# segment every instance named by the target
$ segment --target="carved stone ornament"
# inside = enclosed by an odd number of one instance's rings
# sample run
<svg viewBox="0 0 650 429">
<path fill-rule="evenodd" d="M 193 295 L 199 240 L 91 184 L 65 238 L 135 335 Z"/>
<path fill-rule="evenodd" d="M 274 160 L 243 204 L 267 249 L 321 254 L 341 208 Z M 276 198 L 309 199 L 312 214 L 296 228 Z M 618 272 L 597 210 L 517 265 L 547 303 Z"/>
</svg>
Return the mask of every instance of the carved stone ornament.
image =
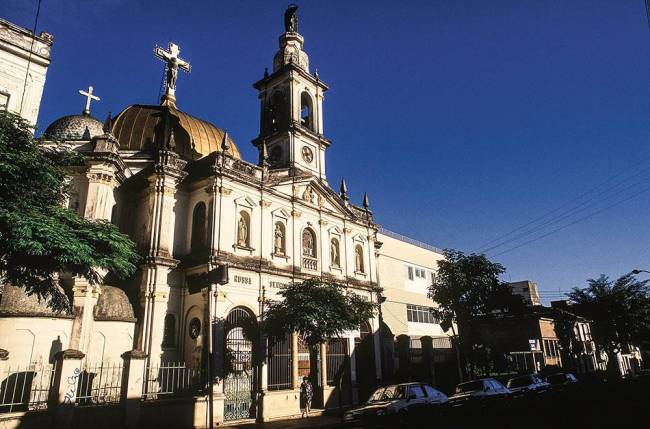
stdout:
<svg viewBox="0 0 650 429">
<path fill-rule="evenodd" d="M 301 212 L 297 211 L 296 212 L 295 210 L 291 212 L 292 216 L 297 219 L 298 218 L 300 218 L 301 214 Z"/>
<path fill-rule="evenodd" d="M 313 204 L 315 200 L 315 194 L 311 186 L 308 185 L 305 189 L 304 194 L 303 192 L 302 199 L 305 201 Z"/>
</svg>

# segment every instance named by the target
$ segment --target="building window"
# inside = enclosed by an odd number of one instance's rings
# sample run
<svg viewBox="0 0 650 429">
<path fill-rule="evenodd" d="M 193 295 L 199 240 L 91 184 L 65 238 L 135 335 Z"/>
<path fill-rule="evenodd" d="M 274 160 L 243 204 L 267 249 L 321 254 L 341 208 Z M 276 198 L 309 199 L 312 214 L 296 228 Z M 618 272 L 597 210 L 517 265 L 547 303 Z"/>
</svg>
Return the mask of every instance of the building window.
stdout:
<svg viewBox="0 0 650 429">
<path fill-rule="evenodd" d="M 545 339 L 544 341 L 543 339 L 545 353 L 547 357 L 556 358 L 560 357 L 559 356 L 559 351 L 558 340 L 549 340 Z"/>
<path fill-rule="evenodd" d="M 414 280 L 413 267 L 411 266 L 407 266 L 407 275 L 409 280 Z"/>
<path fill-rule="evenodd" d="M 407 304 L 407 319 L 409 322 L 424 323 L 434 324 L 438 324 L 439 322 L 431 313 L 432 308 L 429 307 Z"/>
<path fill-rule="evenodd" d="M 350 362 L 348 350 L 348 338 L 330 338 L 327 342 L 327 359 L 327 384 L 330 386 L 337 386 L 340 379 L 342 385 L 350 385 Z"/>
<path fill-rule="evenodd" d="M 200 202 L 195 205 L 193 212 L 192 219 L 191 242 L 191 252 L 193 253 L 201 250 L 205 250 L 206 246 L 206 206 L 204 202 Z"/>
<path fill-rule="evenodd" d="M 337 238 L 332 238 L 331 240 L 330 251 L 330 257 L 331 265 L 335 267 L 340 268 L 340 251 L 339 242 Z"/>
<path fill-rule="evenodd" d="M 436 279 L 436 273 L 432 271 L 431 273 L 430 271 L 430 277 L 432 286 L 434 283 L 435 285 Z"/>
<path fill-rule="evenodd" d="M 237 244 L 239 247 L 250 248 L 250 215 L 245 211 L 241 211 L 240 214 L 237 229 Z"/>
<path fill-rule="evenodd" d="M 313 123 L 313 106 L 312 99 L 309 93 L 303 92 L 301 95 L 301 125 L 313 131 L 314 130 Z"/>
<path fill-rule="evenodd" d="M 364 265 L 363 248 L 359 243 L 355 247 L 355 271 L 360 273 L 364 273 L 365 271 Z"/>
<path fill-rule="evenodd" d="M 4 111 L 8 110 L 10 96 L 8 93 L 0 92 L 0 111 Z"/>
<path fill-rule="evenodd" d="M 176 319 L 175 315 L 171 314 L 166 314 L 164 321 L 164 325 L 163 336 L 162 347 L 167 348 L 171 348 L 175 346 L 176 340 Z"/>
<path fill-rule="evenodd" d="M 274 253 L 277 255 L 285 255 L 286 251 L 286 232 L 284 224 L 281 222 L 276 222 L 274 230 Z"/>
</svg>

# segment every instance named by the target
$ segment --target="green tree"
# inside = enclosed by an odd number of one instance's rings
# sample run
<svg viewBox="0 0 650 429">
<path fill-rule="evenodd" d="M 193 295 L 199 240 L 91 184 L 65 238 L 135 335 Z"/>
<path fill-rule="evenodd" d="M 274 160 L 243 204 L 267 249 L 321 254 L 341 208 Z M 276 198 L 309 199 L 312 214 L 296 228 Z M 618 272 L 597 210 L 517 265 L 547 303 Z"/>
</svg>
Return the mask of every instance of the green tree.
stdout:
<svg viewBox="0 0 650 429">
<path fill-rule="evenodd" d="M 462 252 L 447 249 L 444 253 L 446 258 L 438 261 L 438 271 L 428 291 L 428 297 L 433 300 L 435 306 L 431 313 L 440 321 L 442 326 L 453 328 L 454 324 L 458 327 L 458 338 L 457 345 L 460 349 L 463 358 L 470 367 L 470 372 L 474 372 L 474 364 L 470 358 L 474 349 L 475 339 L 471 330 L 471 323 L 473 319 L 488 314 L 491 310 L 510 305 L 512 294 L 507 284 L 499 280 L 499 276 L 506 271 L 501 264 L 490 261 L 485 255 L 471 254 L 467 255 Z"/>
<path fill-rule="evenodd" d="M 631 273 L 620 277 L 613 281 L 603 274 L 597 279 L 588 279 L 586 288 L 575 288 L 567 295 L 575 307 L 577 313 L 590 320 L 594 339 L 599 348 L 608 354 L 608 373 L 612 376 L 619 375 L 616 356 L 628 343 L 637 345 L 647 338 L 650 330 L 650 291 L 647 280 L 641 282 Z"/>
<path fill-rule="evenodd" d="M 294 283 L 282 288 L 279 292 L 280 300 L 268 302 L 261 318 L 260 331 L 269 337 L 283 338 L 288 334 L 297 332 L 309 346 L 314 347 L 326 341 L 330 338 L 340 337 L 346 331 L 358 329 L 361 323 L 373 317 L 378 305 L 338 284 L 317 279 L 310 279 L 300 283 Z"/>
<path fill-rule="evenodd" d="M 58 284 L 58 275 L 62 272 L 84 277 L 94 285 L 102 280 L 96 269 L 107 270 L 120 279 L 133 274 L 138 257 L 133 242 L 109 222 L 84 219 L 75 212 L 63 207 L 69 192 L 66 185 L 66 173 L 62 166 L 68 166 L 84 162 L 81 156 L 58 147 L 46 148 L 34 141 L 29 124 L 18 116 L 4 111 L 0 115 L 0 282 L 22 287 L 30 294 L 35 294 L 58 312 L 69 310 L 69 301 Z"/>
</svg>

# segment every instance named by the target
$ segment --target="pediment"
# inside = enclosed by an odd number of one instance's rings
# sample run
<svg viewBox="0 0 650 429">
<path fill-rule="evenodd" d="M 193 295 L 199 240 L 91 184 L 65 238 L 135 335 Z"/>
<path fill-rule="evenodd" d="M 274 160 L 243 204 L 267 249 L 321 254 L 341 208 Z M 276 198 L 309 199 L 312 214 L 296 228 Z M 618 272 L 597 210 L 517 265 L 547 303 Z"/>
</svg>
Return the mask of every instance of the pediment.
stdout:
<svg viewBox="0 0 650 429">
<path fill-rule="evenodd" d="M 247 196 L 242 196 L 242 197 L 235 199 L 235 203 L 239 206 L 243 206 L 251 208 L 251 209 L 257 205 L 256 203 L 251 197 Z"/>
<path fill-rule="evenodd" d="M 271 212 L 273 216 L 287 219 L 290 217 L 290 213 L 286 210 L 283 208 L 277 208 L 279 209 L 274 210 Z"/>
</svg>

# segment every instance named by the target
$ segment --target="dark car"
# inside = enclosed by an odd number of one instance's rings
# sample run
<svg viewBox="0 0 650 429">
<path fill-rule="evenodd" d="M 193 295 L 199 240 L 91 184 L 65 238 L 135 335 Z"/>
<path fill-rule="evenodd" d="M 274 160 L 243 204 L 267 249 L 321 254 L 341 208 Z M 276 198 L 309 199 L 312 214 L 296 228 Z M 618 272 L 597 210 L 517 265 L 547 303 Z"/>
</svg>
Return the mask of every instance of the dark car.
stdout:
<svg viewBox="0 0 650 429">
<path fill-rule="evenodd" d="M 465 403 L 503 398 L 509 396 L 512 392 L 498 381 L 493 378 L 483 378 L 485 379 L 474 380 L 458 384 L 455 390 L 455 394 L 449 398 L 450 405 L 459 405 Z"/>
<path fill-rule="evenodd" d="M 548 391 L 551 385 L 535 374 L 527 374 L 511 378 L 507 383 L 507 387 L 512 391 L 513 395 L 520 395 L 532 393 L 542 393 Z"/>
<path fill-rule="evenodd" d="M 344 415 L 345 424 L 358 423 L 375 426 L 391 421 L 394 417 L 403 416 L 414 411 L 426 409 L 446 403 L 448 399 L 446 395 L 427 384 L 419 383 L 402 383 L 378 388 L 362 406 L 347 411 Z"/>
<path fill-rule="evenodd" d="M 572 385 L 578 382 L 578 381 L 574 374 L 570 373 L 556 373 L 546 377 L 546 381 L 553 387 L 564 387 Z"/>
</svg>

